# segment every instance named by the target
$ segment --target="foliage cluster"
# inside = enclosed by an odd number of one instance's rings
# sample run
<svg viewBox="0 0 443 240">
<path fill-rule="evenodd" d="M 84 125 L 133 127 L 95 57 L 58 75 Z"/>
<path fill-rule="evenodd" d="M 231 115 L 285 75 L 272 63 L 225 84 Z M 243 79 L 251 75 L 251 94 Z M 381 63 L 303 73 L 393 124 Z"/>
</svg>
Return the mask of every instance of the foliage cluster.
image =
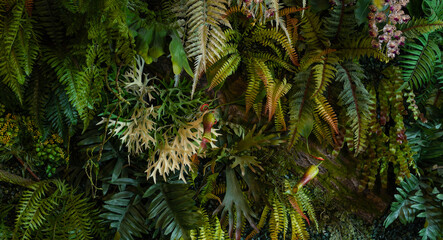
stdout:
<svg viewBox="0 0 443 240">
<path fill-rule="evenodd" d="M 404 223 L 413 221 L 415 216 L 425 218 L 427 222 L 419 234 L 425 239 L 436 239 L 442 234 L 441 143 L 443 72 L 442 53 L 443 4 L 441 0 L 414 0 L 404 9 L 413 19 L 397 27 L 407 39 L 396 60 L 386 56 L 386 47 L 374 49 L 367 25 L 369 0 L 306 1 L 228 1 L 204 0 L 178 1 L 110 0 L 88 1 L 56 0 L 8 0 L 0 3 L 0 160 L 7 165 L 16 160 L 22 165 L 25 178 L 0 169 L 0 181 L 23 186 L 20 202 L 0 208 L 13 215 L 16 221 L 8 226 L 7 216 L 0 216 L 0 236 L 15 239 L 138 239 L 148 236 L 154 239 L 250 239 L 264 237 L 275 239 L 309 239 L 309 228 L 320 230 L 310 192 L 303 186 L 327 170 L 322 163 L 335 161 L 338 157 L 351 158 L 358 163 L 359 195 L 399 184 L 386 226 L 398 218 Z M 287 148 L 298 154 L 292 158 L 279 159 L 275 153 Z M 302 178 L 300 163 L 304 160 L 312 165 Z"/>
</svg>

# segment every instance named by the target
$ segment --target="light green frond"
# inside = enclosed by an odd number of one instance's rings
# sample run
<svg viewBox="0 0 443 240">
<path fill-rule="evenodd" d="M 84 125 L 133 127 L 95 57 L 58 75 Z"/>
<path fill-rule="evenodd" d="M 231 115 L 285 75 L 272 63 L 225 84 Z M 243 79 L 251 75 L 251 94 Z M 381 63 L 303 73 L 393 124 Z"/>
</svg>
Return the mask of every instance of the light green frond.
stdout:
<svg viewBox="0 0 443 240">
<path fill-rule="evenodd" d="M 335 73 L 337 70 L 335 67 L 338 62 L 338 57 L 334 54 L 329 54 L 324 56 L 323 56 L 321 61 L 313 67 L 313 75 L 316 86 L 315 88 L 315 92 L 313 93 L 313 97 L 323 94 L 329 84 L 335 77 Z"/>
<path fill-rule="evenodd" d="M 423 18 L 412 18 L 408 23 L 399 25 L 399 28 L 403 33 L 404 36 L 409 39 L 417 38 L 425 34 L 433 32 L 443 28 L 443 20 L 437 20 L 433 22 L 431 22 Z"/>
<path fill-rule="evenodd" d="M 390 61 L 388 57 L 378 49 L 374 48 L 371 43 L 372 38 L 368 36 L 360 37 L 362 36 L 351 36 L 343 41 L 337 49 L 337 55 L 342 59 L 351 59 L 360 58 L 364 56 L 371 57 L 387 62 Z"/>
</svg>

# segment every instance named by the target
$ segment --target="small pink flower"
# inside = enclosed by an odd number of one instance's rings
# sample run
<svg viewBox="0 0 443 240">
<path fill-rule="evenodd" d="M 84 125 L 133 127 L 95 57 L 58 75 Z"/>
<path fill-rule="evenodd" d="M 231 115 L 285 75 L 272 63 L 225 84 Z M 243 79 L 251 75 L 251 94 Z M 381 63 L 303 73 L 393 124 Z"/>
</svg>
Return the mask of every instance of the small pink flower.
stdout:
<svg viewBox="0 0 443 240">
<path fill-rule="evenodd" d="M 385 21 L 386 19 L 386 15 L 382 12 L 378 12 L 375 16 L 375 20 L 379 23 Z"/>
<path fill-rule="evenodd" d="M 410 16 L 408 15 L 403 15 L 401 18 L 402 22 L 405 23 L 406 23 L 410 20 Z"/>
<path fill-rule="evenodd" d="M 398 40 L 398 38 L 399 40 L 402 34 L 402 31 L 398 30 L 394 32 L 393 37 Z"/>
<path fill-rule="evenodd" d="M 370 12 L 367 17 L 370 21 L 371 20 L 374 19 L 375 15 L 373 12 Z"/>
<path fill-rule="evenodd" d="M 372 47 L 376 48 L 380 48 L 380 42 L 375 39 L 374 39 L 371 41 Z"/>
<path fill-rule="evenodd" d="M 400 10 L 401 9 L 401 5 L 399 4 L 394 4 L 392 5 L 391 5 L 390 9 L 392 12 L 396 12 Z"/>
<path fill-rule="evenodd" d="M 370 36 L 375 37 L 377 36 L 378 32 L 376 30 L 372 29 L 370 29 L 369 32 Z"/>
<path fill-rule="evenodd" d="M 390 34 L 394 31 L 396 30 L 395 26 L 388 24 L 386 24 L 383 29 L 383 32 Z"/>
<path fill-rule="evenodd" d="M 404 46 L 405 44 L 405 37 L 403 36 L 401 36 L 398 41 L 399 43 L 399 45 Z"/>
<path fill-rule="evenodd" d="M 402 6 L 406 6 L 409 2 L 409 0 L 400 0 L 399 2 Z"/>
<path fill-rule="evenodd" d="M 370 5 L 369 7 L 370 11 L 375 12 L 377 11 L 377 7 L 374 5 Z"/>
</svg>

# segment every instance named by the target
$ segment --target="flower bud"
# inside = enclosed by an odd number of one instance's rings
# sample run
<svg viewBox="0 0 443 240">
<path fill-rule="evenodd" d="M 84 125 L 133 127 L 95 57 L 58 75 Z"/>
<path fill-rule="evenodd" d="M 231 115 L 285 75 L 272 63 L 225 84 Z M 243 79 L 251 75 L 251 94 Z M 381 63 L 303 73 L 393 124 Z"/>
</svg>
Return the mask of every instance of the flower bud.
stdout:
<svg viewBox="0 0 443 240">
<path fill-rule="evenodd" d="M 295 192 L 299 190 L 304 186 L 318 174 L 319 170 L 317 165 L 313 165 L 309 167 L 303 176 L 301 180 L 297 183 Z"/>
</svg>

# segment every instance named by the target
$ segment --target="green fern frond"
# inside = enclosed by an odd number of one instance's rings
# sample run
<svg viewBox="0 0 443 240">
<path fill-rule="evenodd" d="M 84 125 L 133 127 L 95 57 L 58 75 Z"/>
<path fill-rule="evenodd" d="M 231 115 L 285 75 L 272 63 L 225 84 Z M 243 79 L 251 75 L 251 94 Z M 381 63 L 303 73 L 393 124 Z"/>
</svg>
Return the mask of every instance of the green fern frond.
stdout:
<svg viewBox="0 0 443 240">
<path fill-rule="evenodd" d="M 295 76 L 294 79 L 293 89 L 294 93 L 290 94 L 289 99 L 289 107 L 290 105 L 289 114 L 290 118 L 291 138 L 290 147 L 294 145 L 299 138 L 303 131 L 307 128 L 309 129 L 309 125 L 313 123 L 313 118 L 314 104 L 311 98 L 312 94 L 314 90 L 314 81 L 312 75 L 308 72 L 301 72 Z"/>
<path fill-rule="evenodd" d="M 363 70 L 359 65 L 351 62 L 346 62 L 338 65 L 337 80 L 343 83 L 343 89 L 339 96 L 340 102 L 342 105 L 346 107 L 346 112 L 347 120 L 354 133 L 354 150 L 356 155 L 363 151 L 366 147 L 366 139 L 368 124 L 370 120 L 370 111 L 369 113 L 370 98 L 369 94 L 362 82 L 365 77 Z"/>
<path fill-rule="evenodd" d="M 319 115 L 320 117 L 324 119 L 335 132 L 336 133 L 338 133 L 338 122 L 337 117 L 334 111 L 327 100 L 323 95 L 319 95 L 315 100 L 317 104 L 316 107 L 316 111 Z"/>
<path fill-rule="evenodd" d="M 274 115 L 274 114 L 276 110 L 280 104 L 280 101 L 281 97 L 285 95 L 291 88 L 291 84 L 287 83 L 286 79 L 282 79 L 284 80 L 280 82 L 274 82 L 270 83 L 266 86 L 267 90 L 267 99 L 266 108 L 265 112 L 268 112 L 268 121 L 270 121 Z"/>
<path fill-rule="evenodd" d="M 318 15 L 314 14 L 309 11 L 306 11 L 303 18 L 302 17 L 301 28 L 301 35 L 304 37 L 307 44 L 310 48 L 315 49 L 321 49 L 324 47 L 329 47 L 330 43 L 328 39 L 323 35 L 321 28 L 321 23 L 320 18 Z"/>
<path fill-rule="evenodd" d="M 266 205 L 263 210 L 258 224 L 257 225 L 257 229 L 260 230 L 262 229 L 265 224 L 268 217 L 268 214 L 270 210 L 268 206 Z M 246 240 L 252 239 L 258 232 L 254 229 L 245 239 Z"/>
<path fill-rule="evenodd" d="M 315 97 L 322 94 L 326 89 L 329 83 L 334 79 L 335 75 L 335 73 L 337 70 L 335 67 L 339 60 L 335 54 L 329 54 L 322 57 L 323 59 L 317 64 L 313 67 L 313 74 L 314 80 L 316 84 L 315 91 L 312 96 Z"/>
<path fill-rule="evenodd" d="M 272 29 L 256 28 L 253 33 L 253 37 L 252 37 L 251 41 L 259 42 L 259 43 L 271 40 L 275 41 L 283 47 L 290 58 L 292 62 L 295 66 L 299 65 L 298 61 L 298 57 L 296 52 L 295 49 L 291 43 L 291 40 L 285 34 L 280 31 L 275 30 L 277 29 Z"/>
<path fill-rule="evenodd" d="M 317 219 L 315 215 L 315 211 L 310 198 L 307 194 L 305 189 L 303 188 L 298 191 L 297 190 L 296 197 L 297 201 L 303 206 L 304 211 L 306 211 L 311 222 L 312 222 L 315 224 L 317 231 L 319 228 L 319 227 Z"/>
<path fill-rule="evenodd" d="M 132 192 L 128 191 L 122 191 L 117 193 L 110 196 L 108 200 L 104 201 L 104 206 L 105 212 L 100 215 L 101 218 L 110 223 L 110 227 L 116 230 L 118 235 L 125 239 L 134 239 L 134 237 L 142 237 L 142 234 L 148 233 L 146 232 L 147 227 L 145 221 L 148 215 L 145 207 L 141 200 L 140 196 Z"/>
<path fill-rule="evenodd" d="M 196 228 L 201 219 L 201 214 L 198 212 L 193 199 L 194 193 L 188 190 L 187 184 L 173 184 L 161 183 L 159 184 L 155 184 L 146 191 L 143 197 L 148 197 L 157 192 L 157 194 L 152 201 L 149 210 L 149 219 L 155 219 L 156 227 L 164 230 L 164 234 L 167 235 L 171 234 L 171 239 L 190 239 L 190 230 Z"/>
<path fill-rule="evenodd" d="M 20 201 L 17 212 L 17 217 L 13 237 L 15 239 L 36 239 L 37 235 L 44 239 L 52 239 L 59 238 L 68 239 L 72 238 L 77 239 L 91 239 L 98 234 L 99 229 L 97 215 L 97 211 L 92 209 L 94 207 L 82 194 L 75 194 L 74 191 L 63 182 L 58 180 L 49 180 L 36 183 L 30 186 L 30 190 L 24 192 Z"/>
<path fill-rule="evenodd" d="M 427 17 L 430 22 L 435 22 L 443 18 L 443 1 L 441 0 L 427 0 L 422 2 L 422 8 L 426 15 L 427 14 L 429 16 Z"/>
<path fill-rule="evenodd" d="M 354 14 L 355 7 L 346 5 L 345 1 L 339 0 L 334 0 L 334 5 L 333 9 L 329 11 L 330 15 L 329 17 L 324 18 L 323 25 L 325 28 L 324 35 L 329 38 L 335 39 L 339 38 L 342 39 L 347 38 L 355 33 L 355 28 L 357 25 Z"/>
<path fill-rule="evenodd" d="M 404 49 L 405 53 L 400 56 L 399 62 L 401 63 L 402 73 L 403 80 L 411 85 L 413 85 L 417 88 L 425 85 L 430 82 L 433 74 L 435 66 L 441 61 L 441 51 L 438 46 L 429 35 L 425 35 L 416 39 L 418 39 L 418 43 L 407 43 Z"/>
<path fill-rule="evenodd" d="M 253 57 L 254 58 L 262 60 L 260 61 L 271 62 L 276 63 L 276 66 L 285 68 L 287 70 L 291 72 L 295 72 L 295 70 L 294 66 L 278 57 L 267 52 L 254 52 L 249 55 Z"/>
<path fill-rule="evenodd" d="M 332 133 L 331 129 L 327 123 L 319 117 L 317 113 L 314 112 L 313 117 L 314 115 L 314 123 L 312 131 L 316 137 L 317 139 L 321 144 L 326 141 L 328 143 L 332 145 Z"/>
<path fill-rule="evenodd" d="M 279 13 L 278 13 L 280 17 L 283 17 L 291 14 L 300 12 L 308 9 L 309 8 L 292 7 L 286 7 L 284 8 L 279 10 Z"/>
<path fill-rule="evenodd" d="M 443 20 L 437 20 L 433 22 L 431 22 L 423 18 L 412 18 L 408 23 L 399 25 L 399 30 L 403 31 L 403 34 L 405 37 L 410 39 L 417 38 L 425 34 L 433 32 L 443 28 Z"/>
<path fill-rule="evenodd" d="M 337 46 L 337 55 L 342 59 L 356 59 L 360 58 L 364 56 L 371 57 L 387 62 L 390 61 L 388 57 L 378 49 L 374 48 L 371 43 L 372 38 L 370 37 L 353 36 L 355 37 L 350 37 L 345 40 L 344 39 L 338 48 Z"/>
<path fill-rule="evenodd" d="M 235 72 L 240 64 L 241 58 L 241 56 L 237 53 L 238 54 L 233 54 L 228 58 L 226 60 L 212 79 L 210 79 L 211 82 L 209 86 L 209 90 L 219 85 L 223 84 L 226 79 Z"/>
<path fill-rule="evenodd" d="M 246 62 L 246 67 L 248 75 L 248 84 L 245 95 L 246 108 L 246 112 L 249 112 L 250 108 L 253 106 L 256 101 L 256 99 L 259 94 L 262 83 L 260 80 L 259 76 L 257 76 L 257 72 L 256 68 L 259 67 L 258 62 L 260 62 L 255 59 L 250 60 Z M 260 115 L 261 111 L 255 112 L 259 115 Z"/>
</svg>

